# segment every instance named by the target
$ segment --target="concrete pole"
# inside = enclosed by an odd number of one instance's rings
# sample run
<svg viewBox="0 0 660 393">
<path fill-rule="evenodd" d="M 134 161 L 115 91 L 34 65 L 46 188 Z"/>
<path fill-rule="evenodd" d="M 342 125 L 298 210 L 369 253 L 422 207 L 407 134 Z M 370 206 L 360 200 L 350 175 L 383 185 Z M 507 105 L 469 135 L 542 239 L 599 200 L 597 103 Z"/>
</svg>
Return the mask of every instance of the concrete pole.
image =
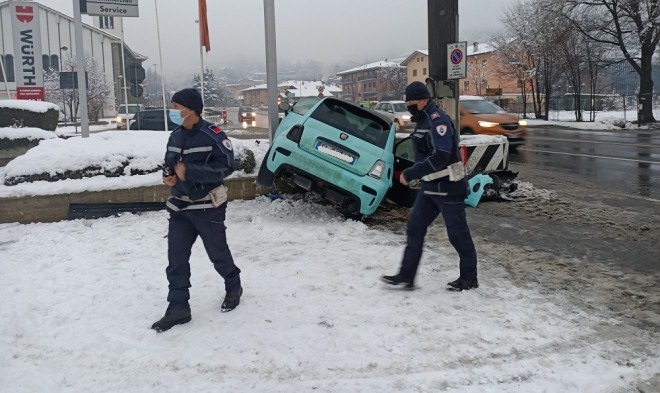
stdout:
<svg viewBox="0 0 660 393">
<path fill-rule="evenodd" d="M 89 137 L 89 123 L 88 112 L 87 91 L 85 67 L 85 61 L 83 44 L 81 15 L 80 4 L 80 0 L 73 0 L 74 12 L 74 24 L 76 47 L 76 57 L 78 84 L 79 108 L 81 119 L 81 136 L 85 138 Z M 75 122 L 75 115 L 74 117 L 74 124 Z"/>
<path fill-rule="evenodd" d="M 274 0 L 264 0 L 265 39 L 266 47 L 267 93 L 269 129 L 269 139 L 271 146 L 278 123 L 278 116 L 277 97 L 278 93 L 277 86 L 278 81 L 277 76 L 276 41 Z"/>
<path fill-rule="evenodd" d="M 454 121 L 457 138 L 460 132 L 459 115 L 459 80 L 448 80 L 447 51 L 447 45 L 458 42 L 458 0 L 448 0 L 444 1 L 428 0 L 428 36 L 429 58 L 429 75 L 431 80 L 427 80 L 427 86 L 438 104 Z"/>
</svg>

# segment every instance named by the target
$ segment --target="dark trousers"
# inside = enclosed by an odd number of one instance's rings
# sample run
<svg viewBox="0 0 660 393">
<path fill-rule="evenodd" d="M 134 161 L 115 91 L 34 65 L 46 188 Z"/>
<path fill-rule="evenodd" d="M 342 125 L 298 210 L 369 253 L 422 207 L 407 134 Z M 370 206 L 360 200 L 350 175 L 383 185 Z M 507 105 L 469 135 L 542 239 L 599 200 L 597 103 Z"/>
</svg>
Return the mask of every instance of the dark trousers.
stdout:
<svg viewBox="0 0 660 393">
<path fill-rule="evenodd" d="M 226 203 L 215 209 L 191 210 L 186 210 L 170 213 L 168 239 L 168 254 L 169 264 L 166 270 L 169 287 L 168 301 L 173 306 L 188 306 L 191 271 L 189 263 L 192 247 L 198 236 L 202 239 L 205 249 L 215 269 L 224 279 L 226 292 L 238 291 L 241 285 L 240 278 L 240 269 L 235 265 L 226 240 L 226 228 L 224 224 L 226 208 Z"/>
<path fill-rule="evenodd" d="M 464 198 L 449 197 L 432 195 L 427 195 L 420 191 L 417 196 L 407 222 L 407 243 L 402 260 L 400 273 L 405 277 L 411 279 L 415 278 L 422 254 L 425 236 L 428 228 L 440 213 L 443 217 L 449 240 L 459 255 L 460 277 L 468 279 L 477 279 L 477 256 L 466 219 Z"/>
</svg>

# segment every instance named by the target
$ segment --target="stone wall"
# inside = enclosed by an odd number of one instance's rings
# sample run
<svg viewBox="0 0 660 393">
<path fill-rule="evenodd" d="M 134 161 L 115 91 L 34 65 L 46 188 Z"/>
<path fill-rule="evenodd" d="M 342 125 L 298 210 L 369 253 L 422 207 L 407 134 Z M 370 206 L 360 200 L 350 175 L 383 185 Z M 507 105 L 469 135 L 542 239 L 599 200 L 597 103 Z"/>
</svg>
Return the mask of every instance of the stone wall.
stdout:
<svg viewBox="0 0 660 393">
<path fill-rule="evenodd" d="M 161 185 L 147 187 L 89 192 L 71 194 L 0 198 L 0 223 L 8 223 L 15 222 L 24 223 L 47 222 L 55 222 L 67 219 L 70 204 L 122 203 L 145 202 L 165 202 L 169 196 L 169 187 Z M 229 190 L 228 195 L 228 200 L 243 199 L 253 199 L 257 196 L 266 194 L 269 190 L 257 185 L 254 177 L 247 177 L 226 180 L 226 184 Z"/>
</svg>

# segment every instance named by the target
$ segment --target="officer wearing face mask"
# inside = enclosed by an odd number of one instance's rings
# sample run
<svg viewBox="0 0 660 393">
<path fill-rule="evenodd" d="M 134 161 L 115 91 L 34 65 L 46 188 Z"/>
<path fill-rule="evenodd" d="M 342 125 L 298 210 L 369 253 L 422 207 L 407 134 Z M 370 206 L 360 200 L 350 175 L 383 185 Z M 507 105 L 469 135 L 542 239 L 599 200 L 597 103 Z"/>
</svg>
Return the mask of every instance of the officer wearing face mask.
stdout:
<svg viewBox="0 0 660 393">
<path fill-rule="evenodd" d="M 171 134 L 168 142 L 163 173 L 163 182 L 171 188 L 171 196 L 166 205 L 169 214 L 168 249 L 168 265 L 166 273 L 169 284 L 168 301 L 169 305 L 163 318 L 153 324 L 152 329 L 161 332 L 191 320 L 191 311 L 189 301 L 191 249 L 197 237 L 201 237 L 208 256 L 215 269 L 224 280 L 225 296 L 220 308 L 222 312 L 232 311 L 239 304 L 242 291 L 239 268 L 235 265 L 227 243 L 224 223 L 227 204 L 227 191 L 223 180 L 234 171 L 234 155 L 231 142 L 223 131 L 213 124 L 202 119 L 203 102 L 200 94 L 196 89 L 188 88 L 176 92 L 172 98 L 172 107 L 169 111 L 170 120 L 179 126 Z"/>
<path fill-rule="evenodd" d="M 465 168 L 460 160 L 457 140 L 452 122 L 446 114 L 437 107 L 427 88 L 423 83 L 416 81 L 406 87 L 406 105 L 416 123 L 415 132 L 411 134 L 415 153 L 415 164 L 402 172 L 399 181 L 404 185 L 420 188 L 407 221 L 407 244 L 405 248 L 399 272 L 392 276 L 382 276 L 382 282 L 409 290 L 415 289 L 414 283 L 422 254 L 425 236 L 428 228 L 438 215 L 442 215 L 450 242 L 458 253 L 460 273 L 459 278 L 447 284 L 447 290 L 458 291 L 478 288 L 477 271 L 477 256 L 466 218 L 464 200 L 468 193 L 468 185 L 465 175 Z"/>
</svg>

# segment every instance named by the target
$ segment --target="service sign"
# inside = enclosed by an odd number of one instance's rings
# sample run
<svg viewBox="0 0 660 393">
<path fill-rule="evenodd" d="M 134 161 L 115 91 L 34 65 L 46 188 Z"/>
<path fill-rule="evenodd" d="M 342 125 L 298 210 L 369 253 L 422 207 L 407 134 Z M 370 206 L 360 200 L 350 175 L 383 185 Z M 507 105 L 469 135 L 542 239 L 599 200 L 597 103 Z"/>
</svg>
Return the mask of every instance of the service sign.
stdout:
<svg viewBox="0 0 660 393">
<path fill-rule="evenodd" d="M 467 77 L 466 69 L 467 70 L 466 64 L 467 64 L 466 58 L 467 54 L 467 41 L 462 42 L 447 44 L 447 50 L 448 60 L 447 58 L 448 79 L 463 79 Z"/>
<path fill-rule="evenodd" d="M 43 73 L 43 68 L 39 14 L 38 4 L 31 2 L 10 2 L 10 10 L 15 58 L 14 65 L 16 81 L 16 99 L 45 101 L 45 96 Z"/>
<path fill-rule="evenodd" d="M 137 17 L 139 16 L 138 0 L 80 0 L 80 5 L 81 13 L 96 16 Z"/>
</svg>

